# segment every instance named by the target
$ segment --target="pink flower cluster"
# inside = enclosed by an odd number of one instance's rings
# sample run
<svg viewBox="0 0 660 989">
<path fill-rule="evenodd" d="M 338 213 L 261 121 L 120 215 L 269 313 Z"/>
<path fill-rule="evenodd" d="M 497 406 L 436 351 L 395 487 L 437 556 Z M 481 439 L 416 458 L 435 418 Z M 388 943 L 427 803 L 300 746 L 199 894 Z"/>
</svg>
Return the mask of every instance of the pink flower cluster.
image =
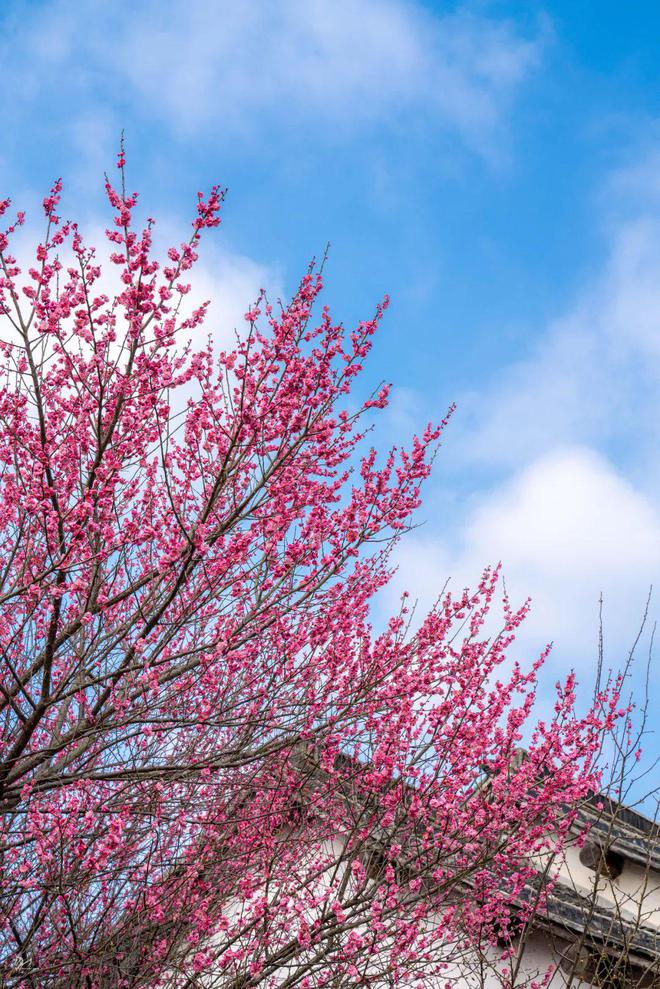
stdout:
<svg viewBox="0 0 660 989">
<path fill-rule="evenodd" d="M 506 608 L 502 632 L 493 641 L 484 625 L 498 587 L 498 571 L 487 570 L 475 591 L 443 598 L 414 635 L 407 634 L 406 608 L 378 635 L 370 626 L 369 602 L 390 577 L 392 547 L 411 521 L 444 424 L 429 426 L 405 449 L 380 454 L 363 446 L 371 413 L 387 405 L 387 387 L 360 403 L 354 389 L 385 306 L 349 333 L 316 305 L 323 281 L 312 266 L 287 306 L 273 307 L 264 294 L 246 314 L 246 328 L 231 351 L 187 344 L 207 315 L 207 303 L 190 306 L 188 274 L 197 260 L 201 234 L 219 223 L 222 190 L 199 197 L 190 240 L 169 249 L 164 267 L 152 252 L 152 221 L 136 230 L 137 195 L 125 193 L 123 151 L 120 189 L 105 185 L 114 217 L 106 236 L 120 288 L 105 292 L 102 266 L 75 224 L 59 220 L 60 182 L 43 202 L 48 226 L 33 267 L 22 269 L 10 250 L 19 217 L 0 234 L 0 673 L 0 964 L 7 986 L 189 986 L 188 975 L 213 971 L 244 986 L 362 984 L 375 969 L 393 985 L 418 984 L 445 969 L 447 954 L 471 938 L 495 939 L 534 873 L 529 857 L 562 843 L 576 802 L 597 784 L 594 763 L 602 733 L 617 716 L 616 686 L 583 718 L 576 717 L 573 679 L 558 689 L 554 718 L 532 730 L 526 760 L 515 758 L 532 710 L 540 662 L 504 673 L 507 650 L 526 612 Z"/>
</svg>

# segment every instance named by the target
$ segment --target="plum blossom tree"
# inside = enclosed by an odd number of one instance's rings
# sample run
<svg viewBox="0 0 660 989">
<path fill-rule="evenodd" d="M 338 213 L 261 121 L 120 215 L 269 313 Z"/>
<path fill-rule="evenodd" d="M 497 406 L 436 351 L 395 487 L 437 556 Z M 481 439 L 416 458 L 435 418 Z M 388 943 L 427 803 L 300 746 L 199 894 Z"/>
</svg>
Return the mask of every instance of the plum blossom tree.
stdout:
<svg viewBox="0 0 660 989">
<path fill-rule="evenodd" d="M 349 333 L 316 306 L 323 274 L 312 264 L 288 305 L 271 305 L 263 293 L 245 317 L 245 330 L 228 351 L 184 342 L 203 321 L 208 307 L 185 308 L 201 236 L 218 225 L 223 192 L 199 195 L 191 236 L 159 263 L 152 248 L 152 222 L 135 227 L 136 195 L 125 192 L 123 152 L 118 187 L 105 180 L 114 222 L 106 235 L 121 287 L 111 296 L 103 291 L 100 261 L 75 224 L 58 218 L 61 183 L 43 200 L 47 226 L 32 267 L 20 268 L 10 245 L 23 213 L 0 232 L 0 701 L 0 971 L 7 987 L 96 987 L 430 985 L 475 935 L 499 938 L 511 905 L 533 872 L 529 856 L 562 842 L 575 801 L 597 784 L 595 761 L 601 734 L 616 716 L 616 689 L 598 695 L 593 710 L 578 718 L 572 677 L 558 688 L 553 719 L 529 729 L 528 759 L 513 759 L 532 708 L 542 656 L 527 669 L 501 664 L 526 610 L 505 606 L 501 632 L 487 636 L 484 623 L 498 587 L 498 570 L 487 570 L 475 591 L 444 597 L 413 633 L 404 607 L 379 634 L 370 625 L 369 602 L 391 575 L 391 548 L 410 522 L 444 424 L 429 426 L 409 446 L 381 456 L 364 446 L 367 417 L 387 404 L 387 387 L 360 404 L 352 392 L 387 302 Z"/>
</svg>

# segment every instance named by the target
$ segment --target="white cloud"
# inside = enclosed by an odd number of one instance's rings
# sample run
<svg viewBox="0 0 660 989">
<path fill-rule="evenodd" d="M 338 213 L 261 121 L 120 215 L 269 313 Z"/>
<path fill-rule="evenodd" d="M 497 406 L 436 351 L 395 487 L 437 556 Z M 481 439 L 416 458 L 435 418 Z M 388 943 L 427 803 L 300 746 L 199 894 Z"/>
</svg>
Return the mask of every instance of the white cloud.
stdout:
<svg viewBox="0 0 660 989">
<path fill-rule="evenodd" d="M 533 608 L 521 640 L 533 653 L 554 639 L 556 663 L 588 667 L 595 659 L 598 627 L 598 598 L 602 591 L 610 662 L 621 662 L 636 633 L 651 584 L 660 585 L 660 460 L 656 452 L 660 427 L 660 216 L 657 180 L 650 182 L 660 151 L 619 173 L 606 184 L 609 195 L 601 213 L 607 251 L 602 268 L 585 284 L 573 306 L 534 337 L 528 353 L 518 361 L 496 368 L 478 392 L 458 397 L 458 412 L 450 425 L 439 468 L 447 462 L 455 488 L 448 495 L 431 485 L 423 515 L 429 522 L 401 544 L 399 552 L 400 570 L 388 595 L 389 605 L 405 587 L 427 607 L 449 577 L 453 587 L 474 586 L 485 564 L 500 562 L 513 601 L 533 597 Z M 424 418 L 422 396 L 406 393 L 403 410 L 416 407 Z M 650 612 L 651 622 L 658 616 L 657 591 Z M 471 493 L 461 505 L 455 494 L 460 489 Z"/>
<path fill-rule="evenodd" d="M 5 27 L 3 63 L 14 79 L 14 91 L 29 66 L 22 99 L 39 100 L 54 81 L 73 116 L 83 112 L 91 93 L 97 106 L 106 94 L 148 120 L 158 118 L 183 135 L 219 133 L 259 135 L 269 123 L 288 134 L 317 125 L 332 139 L 374 122 L 390 125 L 411 112 L 459 132 L 470 146 L 493 156 L 499 149 L 494 137 L 513 96 L 539 58 L 541 40 L 523 38 L 510 22 L 475 16 L 463 11 L 439 17 L 418 4 L 392 0 L 258 0 L 245 5 L 228 0 L 190 0 L 184 6 L 174 0 L 152 0 L 136 5 L 123 0 L 104 9 L 90 0 L 62 0 L 31 18 L 27 15 Z"/>
<path fill-rule="evenodd" d="M 652 491 L 658 478 L 653 454 L 660 422 L 660 218 L 652 213 L 628 218 L 612 229 L 608 257 L 602 272 L 586 287 L 572 311 L 551 323 L 525 359 L 498 369 L 480 393 L 464 396 L 456 424 L 461 440 L 455 444 L 456 453 L 468 463 L 504 467 L 512 469 L 561 444 L 580 443 L 615 452 L 640 484 Z"/>
<path fill-rule="evenodd" d="M 192 275 L 192 281 L 195 299 L 201 301 L 209 298 L 211 303 L 205 330 L 211 333 L 218 346 L 231 346 L 235 340 L 234 331 L 243 332 L 245 325 L 244 314 L 256 300 L 261 289 L 265 289 L 272 300 L 284 296 L 281 278 L 278 269 L 261 264 L 246 256 L 228 250 L 211 250 L 205 253 L 202 260 Z"/>
<path fill-rule="evenodd" d="M 400 570 L 388 594 L 390 605 L 404 587 L 427 608 L 448 578 L 454 591 L 476 583 L 484 565 L 501 562 L 508 592 L 514 604 L 532 597 L 532 611 L 520 636 L 522 644 L 534 654 L 547 642 L 554 639 L 556 663 L 590 669 L 595 661 L 598 630 L 598 599 L 601 591 L 604 597 L 605 630 L 617 662 L 631 643 L 651 585 L 660 578 L 660 513 L 652 501 L 640 493 L 603 458 L 585 447 L 559 448 L 536 460 L 493 489 L 481 494 L 456 532 L 425 536 L 422 530 L 401 544 L 399 555 Z"/>
</svg>

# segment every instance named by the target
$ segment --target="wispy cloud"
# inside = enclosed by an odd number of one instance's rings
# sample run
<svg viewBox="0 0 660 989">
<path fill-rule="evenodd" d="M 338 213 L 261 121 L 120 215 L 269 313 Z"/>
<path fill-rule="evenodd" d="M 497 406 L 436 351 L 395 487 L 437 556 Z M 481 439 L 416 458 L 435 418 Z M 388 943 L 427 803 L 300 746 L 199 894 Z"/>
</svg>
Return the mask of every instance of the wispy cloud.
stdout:
<svg viewBox="0 0 660 989">
<path fill-rule="evenodd" d="M 660 418 L 660 210 L 647 195 L 644 206 L 638 203 L 615 220 L 608 214 L 604 221 L 607 249 L 603 267 L 585 285 L 574 305 L 565 314 L 551 322 L 543 333 L 533 335 L 533 343 L 525 358 L 493 370 L 490 381 L 483 383 L 478 393 L 466 395 L 458 453 L 468 463 L 514 468 L 562 444 L 589 444 L 610 456 L 650 492 L 657 490 L 656 447 Z"/>
<path fill-rule="evenodd" d="M 640 162 L 606 182 L 611 195 L 599 218 L 606 245 L 604 261 L 563 315 L 535 334 L 526 357 L 491 369 L 474 392 L 459 398 L 459 413 L 450 429 L 445 457 L 458 468 L 451 478 L 471 493 L 462 505 L 454 498 L 444 504 L 437 491 L 430 493 L 445 509 L 418 531 L 399 551 L 400 570 L 391 593 L 407 587 L 427 605 L 449 577 L 455 589 L 474 585 L 484 565 L 500 562 L 513 600 L 533 599 L 533 609 L 522 640 L 534 650 L 555 639 L 557 660 L 584 668 L 595 660 L 598 628 L 598 599 L 602 591 L 611 660 L 619 662 L 633 637 L 651 585 L 660 584 L 660 465 L 657 454 L 660 414 L 660 221 L 657 190 L 649 181 L 650 169 Z M 410 419 L 411 394 L 407 392 L 392 421 Z M 658 615 L 657 592 L 651 615 Z"/>
<path fill-rule="evenodd" d="M 88 103 L 160 122 L 183 137 L 264 137 L 264 130 L 304 136 L 312 128 L 335 140 L 371 124 L 391 126 L 415 113 L 429 126 L 448 127 L 479 153 L 496 154 L 496 137 L 518 88 L 540 58 L 541 40 L 522 36 L 515 24 L 476 16 L 464 11 L 441 17 L 414 3 L 392 0 L 259 0 L 246 4 L 223 0 L 190 0 L 184 5 L 173 0 L 151 0 L 137 5 L 122 0 L 107 7 L 88 0 L 60 0 L 46 8 L 26 8 L 5 25 L 0 50 L 5 73 L 12 77 L 13 112 L 17 104 L 61 105 L 61 121 L 86 115 Z"/>
</svg>

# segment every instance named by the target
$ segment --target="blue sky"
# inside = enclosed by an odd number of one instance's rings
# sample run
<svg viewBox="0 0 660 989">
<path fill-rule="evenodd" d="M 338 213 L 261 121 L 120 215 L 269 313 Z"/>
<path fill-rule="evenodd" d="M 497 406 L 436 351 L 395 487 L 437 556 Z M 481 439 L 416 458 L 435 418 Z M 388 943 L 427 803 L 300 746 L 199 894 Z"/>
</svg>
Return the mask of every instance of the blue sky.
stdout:
<svg viewBox="0 0 660 989">
<path fill-rule="evenodd" d="M 396 0 L 221 0 L 9 3 L 0 15 L 2 143 L 0 147 L 0 193 L 34 206 L 54 175 L 65 177 L 67 212 L 81 214 L 91 234 L 103 228 L 102 173 L 113 161 L 121 128 L 126 132 L 131 183 L 164 228 L 178 235 L 188 220 L 196 191 L 218 181 L 230 188 L 221 235 L 204 257 L 200 288 L 216 300 L 209 326 L 219 338 L 230 331 L 261 284 L 287 293 L 312 257 L 332 242 L 326 294 L 336 316 L 348 322 L 368 315 L 385 291 L 393 301 L 369 370 L 370 379 L 395 382 L 394 403 L 379 437 L 399 440 L 456 401 L 458 405 L 421 517 L 426 523 L 404 544 L 390 602 L 404 586 L 428 604 L 448 577 L 460 586 L 475 580 L 484 564 L 502 560 L 513 596 L 533 595 L 534 612 L 519 648 L 532 652 L 552 638 L 557 671 L 574 664 L 588 681 L 595 659 L 599 593 L 604 593 L 607 658 L 616 666 L 634 636 L 650 585 L 660 577 L 659 419 L 660 315 L 660 6 L 652 2 L 449 3 Z"/>
</svg>

